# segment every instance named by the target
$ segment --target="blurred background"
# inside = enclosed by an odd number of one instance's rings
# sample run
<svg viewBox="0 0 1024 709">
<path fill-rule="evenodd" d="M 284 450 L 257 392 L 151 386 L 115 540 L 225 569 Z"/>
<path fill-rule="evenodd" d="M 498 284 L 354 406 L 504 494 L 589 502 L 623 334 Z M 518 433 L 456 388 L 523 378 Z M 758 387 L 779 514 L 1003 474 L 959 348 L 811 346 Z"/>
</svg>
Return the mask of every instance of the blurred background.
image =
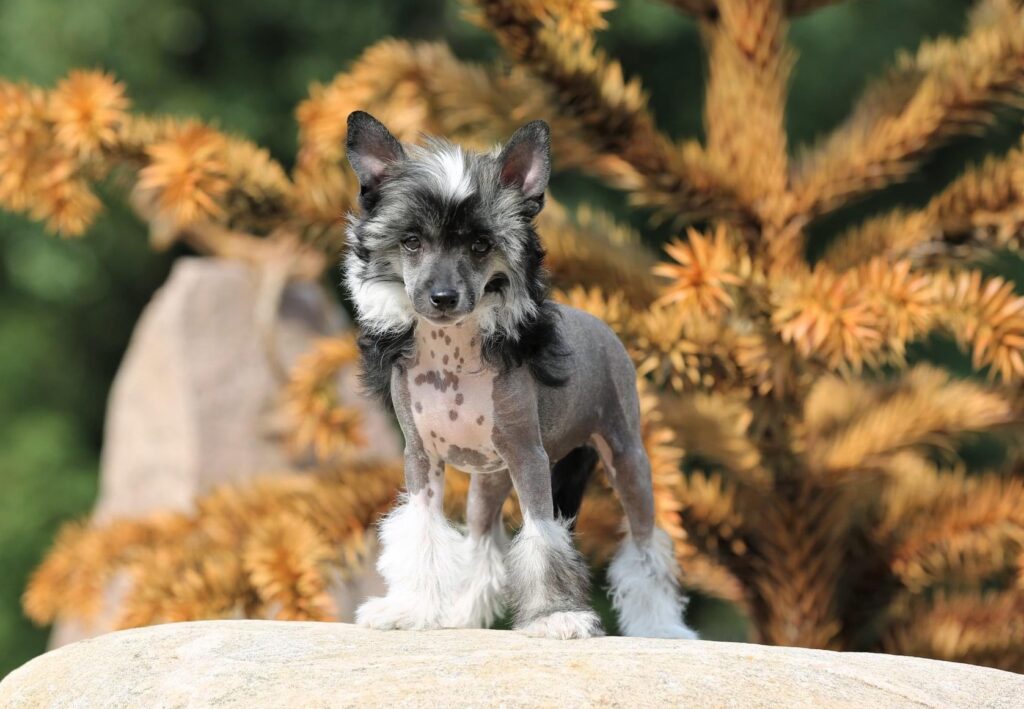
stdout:
<svg viewBox="0 0 1024 709">
<path fill-rule="evenodd" d="M 46 630 L 32 626 L 22 615 L 18 598 L 61 522 L 87 513 L 96 494 L 98 463 L 108 389 L 139 313 L 185 248 L 155 254 L 146 243 L 146 229 L 115 196 L 103 195 L 109 207 L 84 240 L 42 237 L 42 226 L 3 212 L 0 219 L 0 543 L 0 676 L 45 649 Z M 293 110 L 314 81 L 327 82 L 367 47 L 385 36 L 446 40 L 460 59 L 495 60 L 501 55 L 491 36 L 462 20 L 458 3 L 441 0 L 250 0 L 244 4 L 193 0 L 93 0 L 85 4 L 59 0 L 0 0 L 0 76 L 49 86 L 74 66 L 109 70 L 127 85 L 136 110 L 201 118 L 268 148 L 288 168 L 294 163 L 297 136 Z M 967 1 L 959 0 L 857 0 L 794 19 L 791 36 L 800 58 L 793 75 L 787 127 L 791 145 L 806 143 L 838 123 L 867 81 L 888 65 L 901 48 L 912 48 L 925 37 L 962 32 Z M 627 74 L 642 76 L 660 126 L 673 136 L 701 135 L 702 84 L 706 67 L 694 21 L 661 4 L 647 0 L 620 0 L 598 42 L 622 61 Z M 1011 146 L 1019 135 L 1019 124 L 1006 120 L 984 138 L 943 149 L 925 171 L 907 183 L 836 214 L 814 228 L 828 234 L 891 203 L 917 204 L 960 171 L 966 159 Z M 634 222 L 654 242 L 671 232 L 646 227 L 643 214 L 625 209 L 624 198 L 580 176 L 556 180 L 552 192 L 568 205 L 584 199 Z M 967 371 L 967 363 L 953 347 L 936 341 L 919 354 Z M 991 267 L 1010 276 L 1021 274 L 1020 263 L 1011 259 Z M 717 632 L 721 638 L 740 634 L 726 622 Z"/>
</svg>

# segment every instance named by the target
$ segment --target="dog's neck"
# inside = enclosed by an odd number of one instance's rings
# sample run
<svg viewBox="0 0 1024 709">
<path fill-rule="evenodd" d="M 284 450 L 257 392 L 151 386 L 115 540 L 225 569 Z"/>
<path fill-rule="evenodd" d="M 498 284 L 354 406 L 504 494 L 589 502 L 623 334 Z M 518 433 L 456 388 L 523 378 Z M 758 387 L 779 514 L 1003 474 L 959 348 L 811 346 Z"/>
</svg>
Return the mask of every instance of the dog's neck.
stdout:
<svg viewBox="0 0 1024 709">
<path fill-rule="evenodd" d="M 416 359 L 420 365 L 458 375 L 480 372 L 484 367 L 482 355 L 482 338 L 480 326 L 475 318 L 470 317 L 456 324 L 450 325 L 438 325 L 421 318 L 416 325 Z"/>
</svg>

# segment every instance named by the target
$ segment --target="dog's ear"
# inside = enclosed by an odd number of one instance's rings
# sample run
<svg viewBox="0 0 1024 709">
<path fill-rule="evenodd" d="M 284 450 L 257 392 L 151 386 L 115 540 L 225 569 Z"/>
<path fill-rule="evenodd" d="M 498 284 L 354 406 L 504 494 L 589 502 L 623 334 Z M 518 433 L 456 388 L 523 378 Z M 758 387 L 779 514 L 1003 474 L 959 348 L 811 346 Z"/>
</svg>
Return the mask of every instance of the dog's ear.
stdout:
<svg viewBox="0 0 1024 709">
<path fill-rule="evenodd" d="M 550 175 L 550 130 L 547 123 L 542 120 L 535 120 L 523 126 L 513 135 L 500 154 L 498 159 L 500 168 L 499 179 L 503 186 L 518 188 L 526 199 L 537 204 L 537 212 L 543 204 L 543 199 Z"/>
<path fill-rule="evenodd" d="M 358 178 L 360 185 L 360 203 L 364 211 L 369 211 L 379 198 L 379 188 L 385 177 L 386 170 L 389 165 L 405 159 L 405 153 L 400 143 L 380 121 L 364 111 L 354 111 L 347 118 L 347 157 Z"/>
</svg>

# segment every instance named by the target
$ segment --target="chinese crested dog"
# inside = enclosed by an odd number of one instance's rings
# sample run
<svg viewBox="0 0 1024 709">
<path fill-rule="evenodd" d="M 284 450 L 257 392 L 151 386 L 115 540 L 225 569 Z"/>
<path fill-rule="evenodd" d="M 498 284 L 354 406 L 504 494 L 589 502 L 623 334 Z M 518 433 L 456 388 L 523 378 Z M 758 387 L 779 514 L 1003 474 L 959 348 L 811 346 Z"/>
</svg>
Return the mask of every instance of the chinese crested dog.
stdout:
<svg viewBox="0 0 1024 709">
<path fill-rule="evenodd" d="M 360 184 L 361 215 L 351 217 L 345 279 L 358 313 L 365 385 L 393 407 L 404 433 L 406 490 L 400 504 L 381 521 L 379 569 L 387 585 L 386 596 L 368 599 L 356 612 L 359 624 L 383 630 L 489 626 L 509 603 L 515 628 L 531 636 L 583 639 L 602 634 L 600 620 L 588 604 L 589 570 L 573 543 L 570 530 L 588 477 L 600 456 L 625 511 L 628 532 L 609 569 L 611 595 L 625 635 L 695 638 L 683 621 L 684 599 L 677 584 L 677 567 L 668 535 L 655 527 L 650 465 L 642 443 L 634 368 L 622 344 L 605 324 L 586 313 L 547 301 L 542 247 L 532 221 L 542 208 L 550 170 L 548 125 L 538 120 L 521 127 L 504 147 L 481 155 L 437 139 L 423 147 L 403 146 L 381 123 L 363 111 L 349 115 L 347 152 Z M 446 462 L 471 475 L 465 533 L 445 519 L 442 503 Z M 521 505 L 524 524 L 509 544 L 500 510 L 513 487 Z"/>
</svg>

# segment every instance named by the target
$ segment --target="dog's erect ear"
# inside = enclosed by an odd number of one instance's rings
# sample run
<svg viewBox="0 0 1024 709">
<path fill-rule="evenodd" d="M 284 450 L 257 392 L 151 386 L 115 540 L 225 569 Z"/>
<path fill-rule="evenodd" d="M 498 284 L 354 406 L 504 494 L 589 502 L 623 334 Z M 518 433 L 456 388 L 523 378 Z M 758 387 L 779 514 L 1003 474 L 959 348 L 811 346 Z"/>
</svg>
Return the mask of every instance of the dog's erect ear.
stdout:
<svg viewBox="0 0 1024 709">
<path fill-rule="evenodd" d="M 541 204 L 550 174 L 550 130 L 547 123 L 542 120 L 535 120 L 523 126 L 513 135 L 498 157 L 500 169 L 499 178 L 502 185 L 518 188 L 528 200 L 536 200 Z"/>
<path fill-rule="evenodd" d="M 382 123 L 366 112 L 354 111 L 348 116 L 347 127 L 347 157 L 358 178 L 360 185 L 360 201 L 364 210 L 368 210 L 377 201 L 379 188 L 384 178 L 387 167 L 394 163 L 405 159 L 405 153 L 400 143 Z"/>
</svg>

